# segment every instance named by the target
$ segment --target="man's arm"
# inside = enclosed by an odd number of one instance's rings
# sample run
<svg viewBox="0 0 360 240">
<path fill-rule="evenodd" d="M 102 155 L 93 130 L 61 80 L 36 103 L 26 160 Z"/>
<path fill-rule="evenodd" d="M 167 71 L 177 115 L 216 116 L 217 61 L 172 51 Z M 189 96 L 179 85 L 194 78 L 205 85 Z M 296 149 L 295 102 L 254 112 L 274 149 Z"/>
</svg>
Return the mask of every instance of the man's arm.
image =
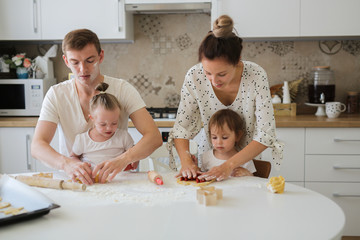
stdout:
<svg viewBox="0 0 360 240">
<path fill-rule="evenodd" d="M 49 166 L 56 169 L 64 170 L 67 174 L 70 177 L 74 180 L 77 178 L 81 180 L 84 184 L 92 184 L 91 175 L 91 169 L 89 164 L 81 162 L 78 158 L 70 158 L 62 155 L 54 150 L 50 145 L 56 131 L 57 124 L 47 121 L 38 121 L 35 131 L 31 146 L 31 153 L 34 158 L 39 160 Z"/>
<path fill-rule="evenodd" d="M 130 149 L 130 157 L 132 160 L 131 162 L 140 160 L 145 158 L 152 153 L 163 144 L 161 135 L 154 121 L 151 116 L 145 108 L 141 108 L 130 115 L 131 120 L 136 128 L 143 136 L 140 140 L 135 146 Z"/>
</svg>

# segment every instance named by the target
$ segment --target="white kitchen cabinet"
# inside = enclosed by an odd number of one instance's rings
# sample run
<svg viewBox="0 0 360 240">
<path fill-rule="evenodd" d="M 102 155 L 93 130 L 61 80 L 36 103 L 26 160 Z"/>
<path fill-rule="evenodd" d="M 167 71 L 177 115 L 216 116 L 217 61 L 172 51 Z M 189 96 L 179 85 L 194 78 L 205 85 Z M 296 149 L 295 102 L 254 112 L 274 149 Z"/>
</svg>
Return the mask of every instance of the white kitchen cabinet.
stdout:
<svg viewBox="0 0 360 240">
<path fill-rule="evenodd" d="M 28 172 L 37 171 L 53 171 L 54 169 L 49 168 L 44 165 L 40 162 L 31 157 L 31 142 L 33 137 L 34 131 L 34 127 L 2 127 L 0 130 L 0 173 L 7 173 L 7 174 Z M 54 148 L 54 149 L 58 150 L 58 136 L 56 132 L 54 139 L 51 144 Z"/>
<path fill-rule="evenodd" d="M 346 222 L 344 230 L 344 235 L 349 236 L 360 236 L 360 230 L 358 226 L 358 217 L 360 213 L 360 128 L 307 128 L 305 136 L 305 187 L 321 193 L 335 201 L 344 211 L 346 218 Z"/>
<path fill-rule="evenodd" d="M 301 0 L 301 24 L 300 35 L 305 37 L 320 36 L 360 36 L 360 24 L 359 26 L 360 18 L 359 12 L 360 6 L 360 1 L 356 0 Z"/>
<path fill-rule="evenodd" d="M 304 186 L 304 166 L 305 130 L 304 128 L 277 128 L 276 131 L 278 140 L 285 144 L 283 156 L 283 161 L 279 170 L 275 168 L 273 162 L 272 162 L 271 149 L 266 149 L 261 155 L 262 160 L 266 160 L 272 163 L 272 169 L 270 173 L 270 177 L 280 175 L 284 177 L 286 181 L 297 185 Z"/>
<path fill-rule="evenodd" d="M 270 1 L 266 0 L 215 0 L 213 3 L 213 7 L 217 9 L 212 11 L 212 23 L 216 20 L 218 16 L 225 14 L 229 15 L 234 21 L 234 25 L 240 37 L 247 38 L 272 37 L 290 37 L 299 36 L 300 12 L 300 0 L 274 0 Z"/>
<path fill-rule="evenodd" d="M 42 29 L 42 39 L 46 40 L 63 39 L 68 32 L 75 29 L 87 28 L 95 32 L 101 40 L 127 39 L 133 39 L 132 15 L 125 13 L 124 0 L 104 0 L 100 1 L 96 0 L 60 0 L 43 0 L 41 3 L 41 9 L 42 19 L 41 23 Z"/>
<path fill-rule="evenodd" d="M 40 0 L 0 0 L 0 40 L 36 40 L 41 39 L 40 12 Z"/>
<path fill-rule="evenodd" d="M 184 3 L 196 3 L 207 2 L 211 2 L 211 0 L 125 0 L 125 3 L 128 4 L 162 4 Z"/>
<path fill-rule="evenodd" d="M 9 174 L 14 173 L 35 171 L 35 160 L 31 156 L 30 150 L 32 135 L 33 137 L 34 128 L 29 127 L 27 128 L 0 128 L 0 173 L 5 173 Z"/>
<path fill-rule="evenodd" d="M 317 37 L 360 36 L 360 25 L 356 23 L 360 22 L 360 15 L 357 13 L 360 8 L 360 1 L 356 0 L 275 0 L 271 1 L 263 0 L 213 0 L 212 8 L 212 23 L 219 16 L 223 14 L 227 14 L 232 17 L 235 23 L 235 27 L 240 36 L 244 38 L 284 38 Z"/>
</svg>

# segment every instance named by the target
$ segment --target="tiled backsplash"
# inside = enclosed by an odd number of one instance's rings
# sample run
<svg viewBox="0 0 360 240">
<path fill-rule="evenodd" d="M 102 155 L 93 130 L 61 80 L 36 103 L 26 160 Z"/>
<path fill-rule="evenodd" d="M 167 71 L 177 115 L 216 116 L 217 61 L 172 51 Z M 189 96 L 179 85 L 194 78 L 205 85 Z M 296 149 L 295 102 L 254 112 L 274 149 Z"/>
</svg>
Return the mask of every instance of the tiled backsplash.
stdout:
<svg viewBox="0 0 360 240">
<path fill-rule="evenodd" d="M 135 15 L 134 21 L 135 33 L 135 43 L 110 43 L 102 44 L 105 54 L 105 59 L 101 67 L 102 73 L 111 76 L 126 79 L 136 87 L 149 107 L 177 107 L 179 100 L 180 90 L 187 70 L 197 62 L 197 53 L 199 44 L 210 29 L 210 16 L 205 14 L 174 14 L 170 15 Z M 256 62 L 267 71 L 269 80 L 271 86 L 287 81 L 292 81 L 300 78 L 304 78 L 299 87 L 298 96 L 296 100 L 300 105 L 307 101 L 307 85 L 309 81 L 310 71 L 313 66 L 322 65 L 329 65 L 335 74 L 336 84 L 336 100 L 345 102 L 347 91 L 360 91 L 360 40 L 341 40 L 312 41 L 298 40 L 296 41 L 266 41 L 244 42 L 242 59 Z M 57 56 L 54 60 L 55 76 L 59 82 L 67 78 L 69 71 L 63 62 L 61 55 L 61 46 Z M 16 45 L 15 47 L 18 52 L 26 51 L 30 57 L 34 57 L 41 53 L 38 49 L 50 47 L 46 45 Z"/>
</svg>

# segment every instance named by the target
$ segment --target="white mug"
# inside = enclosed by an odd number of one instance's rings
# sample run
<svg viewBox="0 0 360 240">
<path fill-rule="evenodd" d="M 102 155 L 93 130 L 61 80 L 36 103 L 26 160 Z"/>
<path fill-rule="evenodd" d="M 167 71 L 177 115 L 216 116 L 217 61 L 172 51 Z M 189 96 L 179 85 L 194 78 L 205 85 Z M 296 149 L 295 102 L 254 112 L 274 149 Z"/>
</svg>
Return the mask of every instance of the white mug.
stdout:
<svg viewBox="0 0 360 240">
<path fill-rule="evenodd" d="M 345 111 L 346 109 L 346 105 L 340 102 L 326 102 L 325 107 L 326 105 L 326 114 L 328 118 L 335 118 L 339 117 L 340 113 Z"/>
</svg>

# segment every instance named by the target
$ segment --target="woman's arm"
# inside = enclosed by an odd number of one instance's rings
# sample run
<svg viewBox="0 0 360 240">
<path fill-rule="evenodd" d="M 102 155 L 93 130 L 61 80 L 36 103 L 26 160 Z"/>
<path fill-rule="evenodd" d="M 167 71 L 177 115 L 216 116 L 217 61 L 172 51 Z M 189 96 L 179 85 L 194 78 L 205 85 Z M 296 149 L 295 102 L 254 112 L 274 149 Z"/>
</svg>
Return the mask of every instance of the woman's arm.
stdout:
<svg viewBox="0 0 360 240">
<path fill-rule="evenodd" d="M 136 128 L 143 136 L 139 142 L 134 146 L 119 156 L 113 159 L 104 161 L 96 166 L 93 172 L 93 177 L 95 177 L 99 171 L 99 182 L 104 183 L 108 180 L 110 181 L 121 171 L 129 164 L 140 160 L 145 158 L 162 145 L 162 138 L 160 132 L 156 126 L 154 121 L 148 112 L 145 108 L 141 108 L 130 115 L 131 120 Z M 111 173 L 111 175 L 108 179 L 108 177 Z"/>
<path fill-rule="evenodd" d="M 174 139 L 175 147 L 180 159 L 181 159 L 181 168 L 180 173 L 175 177 L 182 176 L 190 178 L 195 178 L 199 173 L 200 175 L 200 171 L 199 167 L 195 164 L 193 157 L 190 153 L 189 148 L 189 140 L 187 139 L 181 139 L 177 138 L 179 139 Z"/>
<path fill-rule="evenodd" d="M 253 140 L 244 148 L 239 152 L 222 164 L 220 166 L 214 167 L 207 172 L 202 174 L 203 175 L 199 176 L 200 179 L 204 178 L 208 180 L 216 179 L 217 181 L 221 181 L 228 178 L 235 168 L 236 168 L 255 158 L 257 156 L 267 148 L 266 146 L 254 140 Z"/>
<path fill-rule="evenodd" d="M 89 164 L 81 162 L 78 158 L 74 157 L 66 157 L 55 151 L 50 145 L 50 143 L 53 138 L 57 128 L 57 124 L 47 121 L 38 121 L 35 131 L 31 146 L 31 153 L 33 157 L 39 160 L 52 168 L 64 170 L 66 174 L 74 180 L 77 178 L 81 180 L 85 184 L 89 185 L 93 183 L 91 177 L 91 169 Z"/>
</svg>

